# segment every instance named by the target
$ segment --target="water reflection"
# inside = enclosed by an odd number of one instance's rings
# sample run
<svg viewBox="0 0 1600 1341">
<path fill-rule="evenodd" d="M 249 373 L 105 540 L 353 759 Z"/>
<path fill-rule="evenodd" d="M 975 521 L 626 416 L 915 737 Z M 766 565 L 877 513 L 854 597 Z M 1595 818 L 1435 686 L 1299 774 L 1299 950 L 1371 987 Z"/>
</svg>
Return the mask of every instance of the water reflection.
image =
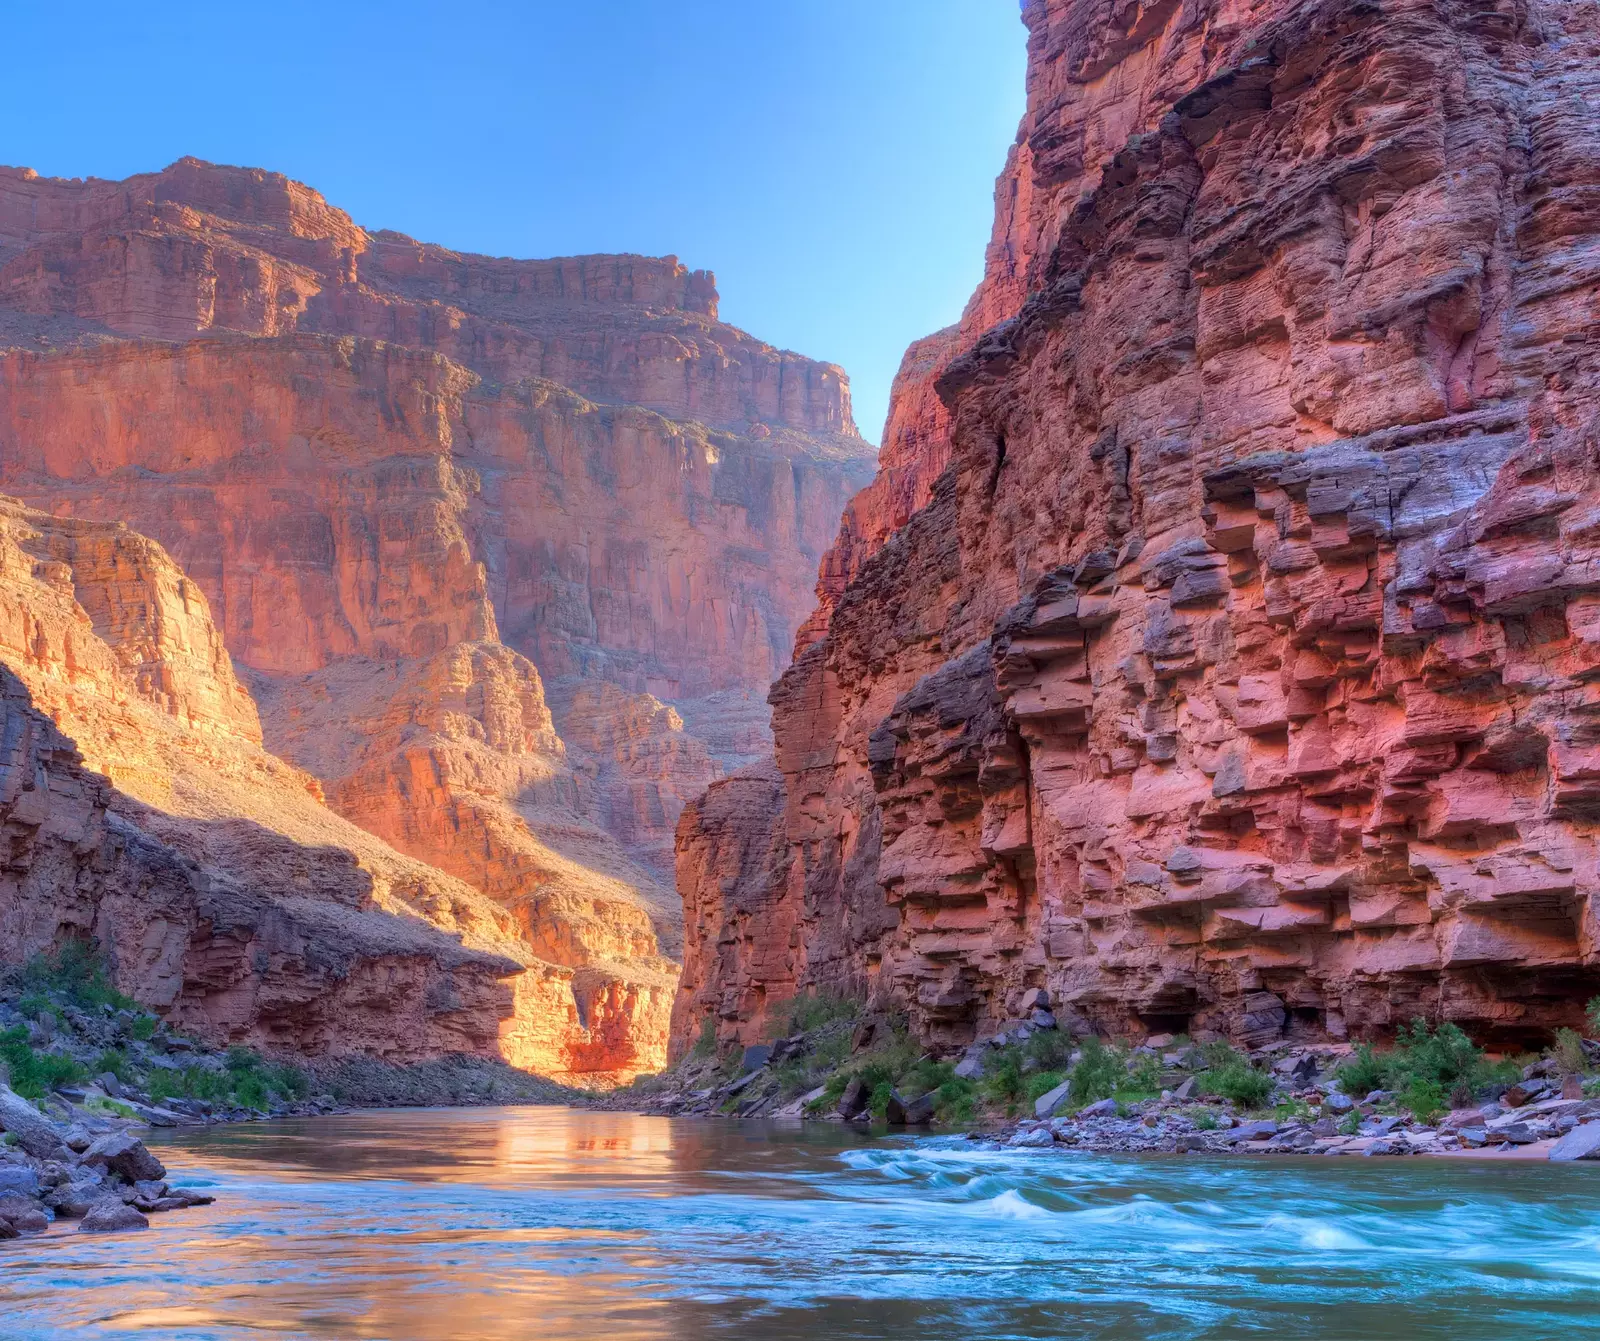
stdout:
<svg viewBox="0 0 1600 1341">
<path fill-rule="evenodd" d="M 381 1113 L 190 1132 L 172 1143 L 168 1163 L 219 1187 L 216 1206 L 157 1219 L 147 1235 L 99 1239 L 67 1233 L 29 1244 L 0 1244 L 0 1337 L 63 1336 L 434 1338 L 780 1338 L 1120 1338 L 1304 1336 L 1382 1338 L 1600 1335 L 1600 1169 L 1404 1161 L 1239 1162 L 977 1153 L 958 1140 L 863 1139 L 833 1126 L 690 1121 L 531 1108 Z"/>
</svg>

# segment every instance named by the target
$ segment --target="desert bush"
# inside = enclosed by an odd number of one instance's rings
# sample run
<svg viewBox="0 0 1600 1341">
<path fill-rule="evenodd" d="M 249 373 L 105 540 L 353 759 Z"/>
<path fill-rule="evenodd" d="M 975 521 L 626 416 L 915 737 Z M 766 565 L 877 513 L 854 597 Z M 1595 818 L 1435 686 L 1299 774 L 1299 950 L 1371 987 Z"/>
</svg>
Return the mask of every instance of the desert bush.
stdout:
<svg viewBox="0 0 1600 1341">
<path fill-rule="evenodd" d="M 1211 1044 L 1204 1050 L 1209 1066 L 1199 1077 L 1199 1087 L 1203 1093 L 1228 1100 L 1248 1108 L 1257 1108 L 1265 1103 L 1273 1088 L 1273 1077 L 1251 1065 L 1248 1059 L 1225 1044 Z"/>
<path fill-rule="evenodd" d="M 1363 1043 L 1358 1046 L 1355 1054 L 1336 1070 L 1336 1078 L 1341 1088 L 1346 1094 L 1358 1099 L 1375 1090 L 1383 1089 L 1388 1079 L 1388 1062 L 1377 1055 L 1370 1044 Z"/>
<path fill-rule="evenodd" d="M 1106 1046 L 1098 1037 L 1090 1036 L 1084 1040 L 1078 1062 L 1071 1071 L 1069 1094 L 1075 1104 L 1081 1105 L 1112 1097 L 1118 1088 L 1125 1083 L 1127 1076 L 1126 1062 L 1118 1050 Z"/>
<path fill-rule="evenodd" d="M 1446 1094 L 1441 1084 L 1433 1080 L 1413 1075 L 1404 1088 L 1397 1096 L 1397 1102 L 1401 1107 L 1410 1111 L 1417 1121 L 1427 1124 L 1446 1110 Z"/>
<path fill-rule="evenodd" d="M 40 1099 L 55 1086 L 72 1083 L 85 1077 L 83 1068 L 70 1058 L 36 1050 L 30 1045 L 27 1027 L 17 1026 L 0 1033 L 0 1061 L 4 1061 L 10 1076 L 10 1088 L 26 1099 Z"/>
<path fill-rule="evenodd" d="M 103 961 L 93 946 L 79 940 L 69 940 L 56 949 L 36 956 L 25 965 L 20 975 L 22 998 L 19 1004 L 26 1014 L 36 1014 L 39 1009 L 47 1008 L 51 997 L 60 997 L 82 1009 L 97 1010 L 104 1006 L 119 1010 L 138 1010 L 138 1004 L 111 986 Z"/>
<path fill-rule="evenodd" d="M 1063 1071 L 1069 1067 L 1073 1043 L 1071 1036 L 1065 1031 L 1058 1029 L 1036 1031 L 1022 1045 L 1025 1056 L 1035 1062 L 1041 1071 Z"/>
<path fill-rule="evenodd" d="M 1469 1105 L 1478 1087 L 1497 1082 L 1511 1083 L 1520 1077 L 1520 1067 L 1513 1061 L 1492 1062 L 1455 1023 L 1446 1022 L 1432 1028 L 1419 1016 L 1399 1031 L 1394 1049 L 1379 1052 L 1364 1043 L 1336 1074 L 1342 1090 L 1357 1099 L 1376 1089 L 1396 1092 L 1400 1104 L 1422 1119 L 1418 1107 L 1433 1114 L 1450 1104 Z"/>
<path fill-rule="evenodd" d="M 1582 1039 L 1578 1032 L 1569 1028 L 1561 1028 L 1556 1031 L 1554 1044 L 1549 1053 L 1550 1057 L 1554 1059 L 1563 1075 L 1584 1075 L 1589 1069 L 1589 1061 L 1582 1045 Z"/>
<path fill-rule="evenodd" d="M 710 1058 L 716 1051 L 716 1026 L 715 1017 L 707 1016 L 702 1025 L 692 1049 L 692 1054 L 697 1058 Z"/>
<path fill-rule="evenodd" d="M 778 1026 L 775 1036 L 800 1033 L 808 1033 L 833 1023 L 853 1023 L 860 1017 L 863 1007 L 859 1001 L 828 993 L 817 993 L 798 996 L 791 1001 L 787 1012 L 775 1020 Z"/>
</svg>

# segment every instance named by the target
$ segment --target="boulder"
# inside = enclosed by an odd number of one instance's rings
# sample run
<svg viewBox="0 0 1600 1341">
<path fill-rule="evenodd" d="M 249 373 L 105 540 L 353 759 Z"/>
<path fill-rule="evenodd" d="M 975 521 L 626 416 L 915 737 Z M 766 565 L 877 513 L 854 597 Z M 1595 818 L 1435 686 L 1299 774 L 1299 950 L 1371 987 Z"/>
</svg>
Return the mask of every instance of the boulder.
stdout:
<svg viewBox="0 0 1600 1341">
<path fill-rule="evenodd" d="M 964 1079 L 978 1079 L 983 1072 L 981 1057 L 977 1055 L 969 1055 L 954 1067 L 954 1073 L 956 1077 Z"/>
<path fill-rule="evenodd" d="M 65 1154 L 58 1129 L 29 1103 L 8 1088 L 0 1088 L 0 1130 L 15 1137 L 19 1146 L 28 1154 L 39 1159 L 55 1158 Z"/>
<path fill-rule="evenodd" d="M 770 1045 L 760 1044 L 746 1047 L 742 1056 L 741 1068 L 744 1073 L 754 1072 L 766 1066 L 773 1058 L 773 1049 Z"/>
<path fill-rule="evenodd" d="M 1051 999 L 1048 989 L 1041 987 L 1036 987 L 1026 990 L 1021 998 L 1020 1007 L 1021 1013 L 1026 1014 L 1038 1010 L 1049 1010 Z"/>
<path fill-rule="evenodd" d="M 1543 1096 L 1553 1088 L 1550 1081 L 1541 1077 L 1537 1077 L 1524 1080 L 1508 1088 L 1503 1098 L 1505 1105 L 1513 1109 L 1520 1108 Z"/>
<path fill-rule="evenodd" d="M 164 1178 L 166 1171 L 161 1162 L 147 1149 L 142 1141 L 125 1133 L 115 1132 L 101 1137 L 81 1156 L 84 1164 L 105 1169 L 119 1175 L 130 1183 Z"/>
<path fill-rule="evenodd" d="M 1580 1160 L 1600 1159 L 1600 1121 L 1592 1121 L 1575 1127 L 1555 1143 L 1549 1154 L 1550 1160 L 1561 1162 Z"/>
<path fill-rule="evenodd" d="M 93 1204 L 85 1214 L 79 1227 L 80 1232 L 105 1233 L 149 1229 L 149 1222 L 145 1215 L 133 1207 L 115 1199 L 105 1198 Z"/>
<path fill-rule="evenodd" d="M 1070 1093 L 1070 1082 L 1063 1082 L 1035 1100 L 1035 1116 L 1041 1119 L 1046 1119 L 1054 1116 L 1060 1107 L 1066 1103 Z"/>
<path fill-rule="evenodd" d="M 1325 1111 L 1337 1116 L 1347 1114 L 1354 1110 L 1356 1106 L 1354 1100 L 1341 1092 L 1335 1091 L 1326 1096 L 1322 1106 Z"/>
<path fill-rule="evenodd" d="M 837 1113 L 848 1120 L 857 1117 L 866 1109 L 870 1094 L 865 1084 L 858 1076 L 848 1082 L 837 1105 Z"/>
<path fill-rule="evenodd" d="M 892 1126 L 901 1126 L 906 1125 L 906 1102 L 897 1091 L 891 1091 L 885 1110 L 885 1121 Z"/>
<path fill-rule="evenodd" d="M 1031 1130 L 1020 1132 L 1011 1138 L 1007 1143 L 1011 1148 L 1044 1148 L 1052 1146 L 1055 1142 L 1054 1135 L 1048 1127 L 1038 1127 Z"/>
<path fill-rule="evenodd" d="M 931 1123 L 934 1116 L 937 1099 L 936 1092 L 928 1092 L 904 1104 L 904 1119 L 907 1126 L 925 1126 Z"/>
<path fill-rule="evenodd" d="M 1106 1098 L 1091 1104 L 1080 1110 L 1078 1116 L 1084 1118 L 1095 1118 L 1116 1116 L 1118 1110 L 1116 1100 Z"/>
<path fill-rule="evenodd" d="M 32 1199 L 20 1196 L 0 1196 L 0 1222 L 23 1234 L 41 1233 L 49 1228 L 49 1218 Z"/>
<path fill-rule="evenodd" d="M 9 1196 L 36 1197 L 40 1191 L 40 1181 L 36 1172 L 31 1168 L 24 1166 L 0 1165 L 0 1198 Z"/>
</svg>

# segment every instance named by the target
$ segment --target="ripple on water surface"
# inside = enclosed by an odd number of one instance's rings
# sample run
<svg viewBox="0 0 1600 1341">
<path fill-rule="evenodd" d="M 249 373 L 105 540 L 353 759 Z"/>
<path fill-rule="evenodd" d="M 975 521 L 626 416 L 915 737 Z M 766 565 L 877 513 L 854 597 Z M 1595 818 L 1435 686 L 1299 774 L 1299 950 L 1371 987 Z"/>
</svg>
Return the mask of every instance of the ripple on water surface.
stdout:
<svg viewBox="0 0 1600 1341">
<path fill-rule="evenodd" d="M 216 1206 L 154 1219 L 151 1233 L 103 1239 L 69 1233 L 0 1245 L 0 1336 L 435 1338 L 750 1338 L 1367 1338 L 1600 1336 L 1600 1168 L 1408 1160 L 1213 1160 L 973 1151 L 960 1139 L 859 1138 L 836 1127 L 660 1119 L 549 1108 L 379 1113 L 188 1132 L 162 1152 L 182 1180 L 215 1185 Z"/>
</svg>

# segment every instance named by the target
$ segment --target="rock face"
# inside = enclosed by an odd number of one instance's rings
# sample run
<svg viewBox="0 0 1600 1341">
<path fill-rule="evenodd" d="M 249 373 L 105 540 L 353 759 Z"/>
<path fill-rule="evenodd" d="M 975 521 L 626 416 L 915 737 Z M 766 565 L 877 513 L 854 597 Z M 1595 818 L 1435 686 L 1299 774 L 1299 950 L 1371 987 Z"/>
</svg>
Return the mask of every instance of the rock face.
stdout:
<svg viewBox="0 0 1600 1341">
<path fill-rule="evenodd" d="M 691 928 L 703 928 L 675 1009 L 675 1049 L 713 1016 L 725 1037 L 753 1037 L 769 1004 L 805 987 L 871 993 L 907 1009 L 924 1039 L 951 1049 L 1013 1013 L 1033 986 L 1115 1033 L 1211 1029 L 1256 1046 L 1286 1034 L 1378 1033 L 1421 1013 L 1509 1042 L 1576 1022 L 1600 983 L 1596 915 L 1595 609 L 1600 595 L 1591 519 L 1600 503 L 1600 360 L 1590 339 L 1600 278 L 1599 6 L 1538 0 L 1309 0 L 1264 4 L 1029 0 L 1029 108 L 1001 181 L 986 277 L 933 381 L 904 378 L 890 422 L 926 426 L 915 461 L 892 463 L 850 512 L 823 578 L 824 608 L 772 695 L 780 796 L 744 806 L 725 780 L 680 821 L 679 872 Z"/>
<path fill-rule="evenodd" d="M 0 960 L 17 963 L 71 936 L 100 943 L 122 988 L 160 1010 L 173 1024 L 219 1043 L 243 1042 L 315 1057 L 374 1055 L 406 1063 L 449 1051 L 498 1056 L 520 961 L 443 933 L 414 916 L 413 907 L 452 898 L 493 911 L 481 894 L 393 851 L 322 807 L 315 781 L 263 752 L 253 704 L 236 681 L 201 594 L 157 545 L 119 526 L 55 519 L 0 500 L 0 841 Z"/>
<path fill-rule="evenodd" d="M 757 696 L 782 667 L 812 600 L 812 579 L 843 502 L 867 479 L 870 451 L 855 432 L 842 371 L 767 346 L 717 320 L 714 279 L 668 258 L 596 257 L 530 262 L 463 255 L 359 227 L 308 188 L 271 174 L 186 161 L 124 182 L 45 180 L 26 170 L 0 169 L 0 487 L 55 516 L 122 521 L 163 547 L 214 615 L 220 642 L 191 656 L 227 669 L 208 690 L 205 667 L 167 657 L 172 694 L 199 730 L 234 713 L 259 733 L 245 742 L 315 776 L 330 808 L 440 875 L 458 893 L 414 901 L 427 917 L 526 963 L 506 1059 L 602 1084 L 662 1061 L 682 912 L 665 879 L 667 838 L 688 796 L 769 748 Z M 561 708 L 560 736 L 544 703 L 546 687 Z"/>
</svg>

